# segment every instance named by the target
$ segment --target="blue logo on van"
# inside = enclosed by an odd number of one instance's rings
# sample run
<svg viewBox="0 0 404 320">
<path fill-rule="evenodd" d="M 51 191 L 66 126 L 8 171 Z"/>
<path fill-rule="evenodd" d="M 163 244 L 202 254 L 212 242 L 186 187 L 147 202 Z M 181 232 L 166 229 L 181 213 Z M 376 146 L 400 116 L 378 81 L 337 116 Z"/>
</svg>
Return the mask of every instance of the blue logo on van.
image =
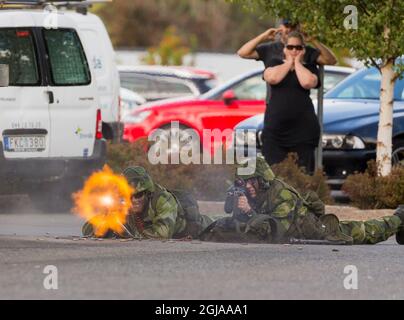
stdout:
<svg viewBox="0 0 404 320">
<path fill-rule="evenodd" d="M 103 67 L 101 58 L 95 57 L 94 56 L 93 61 L 94 69 L 102 69 Z"/>
</svg>

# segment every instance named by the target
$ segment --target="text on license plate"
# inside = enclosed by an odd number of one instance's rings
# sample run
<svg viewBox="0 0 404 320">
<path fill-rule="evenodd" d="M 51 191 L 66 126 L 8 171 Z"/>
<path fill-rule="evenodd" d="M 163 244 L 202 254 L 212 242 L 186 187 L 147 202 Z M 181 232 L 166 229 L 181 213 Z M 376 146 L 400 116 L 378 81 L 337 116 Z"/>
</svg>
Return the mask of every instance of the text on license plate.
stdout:
<svg viewBox="0 0 404 320">
<path fill-rule="evenodd" d="M 42 135 L 43 136 L 39 136 L 32 135 L 28 136 L 4 136 L 4 147 L 5 151 L 10 152 L 40 152 L 46 150 L 46 137 Z"/>
</svg>

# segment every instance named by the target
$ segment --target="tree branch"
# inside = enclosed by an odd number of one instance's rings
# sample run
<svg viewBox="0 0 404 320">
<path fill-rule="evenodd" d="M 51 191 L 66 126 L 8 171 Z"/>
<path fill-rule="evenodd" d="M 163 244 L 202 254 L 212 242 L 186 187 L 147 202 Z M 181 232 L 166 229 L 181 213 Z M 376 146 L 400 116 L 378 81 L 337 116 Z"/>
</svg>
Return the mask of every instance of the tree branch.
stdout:
<svg viewBox="0 0 404 320">
<path fill-rule="evenodd" d="M 394 82 L 402 75 L 402 71 L 401 73 L 397 72 L 395 72 L 395 74 L 392 80 Z"/>
<path fill-rule="evenodd" d="M 379 70 L 380 74 L 381 73 L 381 69 L 379 65 L 378 65 L 374 59 L 375 58 L 369 58 L 369 59 L 372 63 L 374 66 L 375 67 Z"/>
<path fill-rule="evenodd" d="M 370 16 L 370 14 L 367 9 L 366 6 L 366 4 L 361 0 L 359 0 L 359 3 L 358 3 L 360 7 L 364 12 L 367 16 Z"/>
</svg>

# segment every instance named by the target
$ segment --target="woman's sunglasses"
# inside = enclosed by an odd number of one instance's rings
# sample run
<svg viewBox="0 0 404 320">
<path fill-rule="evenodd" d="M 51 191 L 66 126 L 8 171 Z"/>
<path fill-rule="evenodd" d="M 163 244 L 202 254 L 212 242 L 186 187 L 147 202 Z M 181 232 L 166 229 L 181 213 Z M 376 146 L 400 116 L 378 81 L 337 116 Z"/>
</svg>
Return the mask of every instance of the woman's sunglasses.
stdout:
<svg viewBox="0 0 404 320">
<path fill-rule="evenodd" d="M 305 48 L 304 47 L 303 45 L 286 45 L 286 48 L 291 51 L 291 50 L 296 49 L 297 51 L 301 51 Z"/>
</svg>

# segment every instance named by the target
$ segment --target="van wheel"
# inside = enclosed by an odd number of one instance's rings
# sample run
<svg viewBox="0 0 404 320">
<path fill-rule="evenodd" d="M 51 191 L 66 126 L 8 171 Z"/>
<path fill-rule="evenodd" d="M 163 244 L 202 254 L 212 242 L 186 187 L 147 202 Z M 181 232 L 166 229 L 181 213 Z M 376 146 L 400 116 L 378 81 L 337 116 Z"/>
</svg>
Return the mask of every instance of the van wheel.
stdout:
<svg viewBox="0 0 404 320">
<path fill-rule="evenodd" d="M 394 144 L 392 156 L 392 165 L 399 165 L 404 166 L 404 140 L 399 140 L 395 142 L 394 143 Z"/>
</svg>

